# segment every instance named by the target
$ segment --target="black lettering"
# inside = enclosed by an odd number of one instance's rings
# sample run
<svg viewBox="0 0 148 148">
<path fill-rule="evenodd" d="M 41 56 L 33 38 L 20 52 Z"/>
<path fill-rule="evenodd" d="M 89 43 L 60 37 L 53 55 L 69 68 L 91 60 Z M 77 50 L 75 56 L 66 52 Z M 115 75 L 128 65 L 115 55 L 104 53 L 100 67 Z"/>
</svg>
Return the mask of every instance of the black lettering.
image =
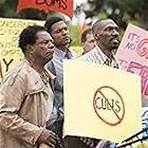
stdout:
<svg viewBox="0 0 148 148">
<path fill-rule="evenodd" d="M 129 33 L 128 38 L 130 40 L 133 42 L 137 43 L 139 40 L 139 36 L 137 34 L 133 33 Z"/>
<path fill-rule="evenodd" d="M 67 9 L 67 3 L 66 5 L 67 0 L 37 0 L 34 2 L 38 5 L 46 4 L 48 7 L 56 5 L 58 5 L 58 7 L 63 9 Z"/>
<path fill-rule="evenodd" d="M 114 108 L 114 100 L 113 99 L 109 99 L 112 101 L 110 103 L 108 98 L 107 105 L 107 109 L 110 110 Z"/>
<path fill-rule="evenodd" d="M 108 99 L 101 97 L 97 97 L 95 101 L 95 107 L 100 110 L 100 109 L 107 110 L 105 109 L 110 110 L 114 110 L 116 112 L 120 112 L 121 108 L 120 106 L 120 102 L 117 100 L 112 99 Z"/>
<path fill-rule="evenodd" d="M 99 106 L 101 105 L 100 101 L 100 97 L 97 97 L 95 101 L 95 106 L 97 109 L 101 109 L 103 107 Z"/>
<path fill-rule="evenodd" d="M 102 106 L 103 107 L 101 108 L 105 110 L 107 106 L 107 102 L 108 103 L 106 99 L 102 98 L 101 101 L 102 105 L 101 103 Z"/>
<path fill-rule="evenodd" d="M 120 102 L 117 100 L 116 99 L 115 104 L 117 108 L 116 107 L 115 112 L 120 112 L 121 108 L 119 105 Z"/>
<path fill-rule="evenodd" d="M 0 77 L 2 78 L 3 77 L 2 73 L 2 69 L 1 60 L 0 63 Z"/>
<path fill-rule="evenodd" d="M 45 0 L 46 5 L 48 6 L 55 5 L 55 0 Z"/>
<path fill-rule="evenodd" d="M 67 9 L 67 5 L 65 1 L 63 0 L 61 0 L 61 6 L 63 9 Z M 68 0 L 66 0 L 66 1 L 67 1 Z"/>
<path fill-rule="evenodd" d="M 6 67 L 6 73 L 9 69 L 10 64 L 13 62 L 13 59 L 12 59 L 7 63 L 6 59 L 4 58 L 3 57 L 3 61 Z"/>
<path fill-rule="evenodd" d="M 104 98 L 98 97 L 97 98 L 95 101 L 96 107 L 98 109 L 104 109 L 105 111 L 106 107 L 106 100 Z"/>
<path fill-rule="evenodd" d="M 44 4 L 45 2 L 45 0 L 37 0 L 34 2 L 38 5 Z"/>
<path fill-rule="evenodd" d="M 136 45 L 134 43 L 128 42 L 125 47 L 126 48 L 131 50 L 135 50 L 136 49 Z"/>
</svg>

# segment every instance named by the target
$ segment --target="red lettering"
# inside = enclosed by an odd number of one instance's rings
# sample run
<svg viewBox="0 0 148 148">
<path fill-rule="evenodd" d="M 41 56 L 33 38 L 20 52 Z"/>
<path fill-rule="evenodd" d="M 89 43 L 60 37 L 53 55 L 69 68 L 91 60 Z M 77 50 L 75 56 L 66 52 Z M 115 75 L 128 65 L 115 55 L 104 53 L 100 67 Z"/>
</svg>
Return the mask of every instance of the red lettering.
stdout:
<svg viewBox="0 0 148 148">
<path fill-rule="evenodd" d="M 127 67 L 127 72 L 135 73 L 136 74 L 140 74 L 141 68 L 141 64 L 137 63 L 133 61 L 132 60 L 129 64 L 128 69 Z"/>
<path fill-rule="evenodd" d="M 148 39 L 144 39 L 142 40 L 141 40 L 137 47 L 137 51 L 136 49 L 138 55 L 141 57 L 146 57 L 144 58 L 148 59 Z"/>
<path fill-rule="evenodd" d="M 148 78 L 142 78 L 142 93 L 146 96 L 148 96 Z"/>
<path fill-rule="evenodd" d="M 144 66 L 138 63 L 131 61 L 127 69 L 128 72 L 130 72 L 140 75 L 141 77 L 142 92 L 144 95 L 148 95 L 148 67 L 146 66 Z"/>
<path fill-rule="evenodd" d="M 140 74 L 142 78 L 141 80 L 142 82 L 142 91 L 144 95 L 148 95 L 148 67 L 144 66 L 143 66 L 141 71 Z"/>
</svg>

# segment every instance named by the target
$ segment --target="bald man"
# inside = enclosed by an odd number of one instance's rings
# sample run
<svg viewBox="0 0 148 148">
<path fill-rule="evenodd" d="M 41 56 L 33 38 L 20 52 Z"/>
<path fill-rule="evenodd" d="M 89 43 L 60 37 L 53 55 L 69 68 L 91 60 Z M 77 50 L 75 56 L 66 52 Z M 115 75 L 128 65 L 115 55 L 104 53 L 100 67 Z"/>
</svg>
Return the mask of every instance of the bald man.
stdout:
<svg viewBox="0 0 148 148">
<path fill-rule="evenodd" d="M 95 39 L 96 44 L 94 48 L 89 52 L 83 55 L 76 60 L 79 60 L 86 61 L 110 66 L 115 68 L 119 68 L 118 64 L 113 54 L 115 50 L 117 50 L 118 47 L 120 42 L 119 39 L 118 27 L 116 23 L 112 20 L 110 19 L 106 19 L 104 20 L 99 20 L 94 23 L 92 27 L 92 32 Z M 97 147 L 95 144 L 95 147 L 98 148 L 109 148 L 115 144 L 111 144 L 108 140 L 98 140 L 98 142 Z M 94 142 L 94 140 L 90 139 L 87 140 Z M 94 146 L 94 145 L 92 146 L 93 148 Z M 83 139 L 85 140 L 85 138 Z M 85 143 L 85 141 L 83 142 Z M 96 140 L 95 141 L 96 143 Z"/>
<path fill-rule="evenodd" d="M 96 46 L 89 52 L 82 56 L 78 58 L 78 60 L 82 60 L 92 62 L 94 63 L 105 64 L 109 66 L 116 67 L 117 69 L 118 65 L 114 57 L 113 52 L 113 51 L 117 50 L 118 47 L 120 42 L 119 39 L 118 27 L 116 23 L 112 20 L 110 19 L 106 19 L 104 20 L 99 20 L 94 23 L 92 27 L 93 36 L 94 36 L 96 42 Z"/>
</svg>

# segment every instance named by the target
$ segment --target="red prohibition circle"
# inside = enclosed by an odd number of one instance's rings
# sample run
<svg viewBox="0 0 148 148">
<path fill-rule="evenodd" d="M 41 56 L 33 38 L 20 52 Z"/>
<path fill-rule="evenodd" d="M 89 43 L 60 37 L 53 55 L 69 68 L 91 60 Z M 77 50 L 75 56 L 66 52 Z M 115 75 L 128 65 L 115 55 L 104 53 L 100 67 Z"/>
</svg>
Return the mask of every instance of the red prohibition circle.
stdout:
<svg viewBox="0 0 148 148">
<path fill-rule="evenodd" d="M 118 92 L 118 91 L 113 88 L 109 86 L 103 86 L 99 88 L 98 88 L 95 93 L 93 99 L 93 105 L 96 115 L 105 123 L 111 126 L 115 126 L 121 123 L 124 117 L 125 113 L 125 107 L 123 99 L 119 93 Z M 113 112 L 114 112 L 118 119 L 118 121 L 114 122 L 113 123 L 106 120 L 102 117 L 101 116 L 98 111 L 96 107 L 96 97 L 99 92 L 105 99 L 109 104 L 108 100 L 101 91 L 103 89 L 109 89 L 113 91 L 115 94 L 116 92 L 116 94 L 119 98 L 122 104 L 123 111 L 121 117 L 119 117 L 117 113 L 114 111 L 112 107 L 111 108 Z"/>
</svg>

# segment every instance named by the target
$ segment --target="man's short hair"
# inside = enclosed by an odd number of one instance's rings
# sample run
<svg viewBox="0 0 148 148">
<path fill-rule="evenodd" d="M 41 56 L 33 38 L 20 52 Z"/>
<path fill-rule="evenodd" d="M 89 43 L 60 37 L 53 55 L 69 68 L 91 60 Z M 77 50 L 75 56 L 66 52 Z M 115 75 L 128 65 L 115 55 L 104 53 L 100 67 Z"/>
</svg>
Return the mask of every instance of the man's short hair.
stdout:
<svg viewBox="0 0 148 148">
<path fill-rule="evenodd" d="M 26 47 L 29 43 L 30 45 L 34 44 L 36 42 L 37 36 L 36 37 L 37 32 L 41 31 L 45 31 L 45 28 L 41 26 L 35 25 L 33 26 L 29 26 L 24 29 L 21 33 L 19 37 L 19 46 L 22 50 L 23 53 L 25 53 L 26 49 L 27 51 Z"/>
<path fill-rule="evenodd" d="M 58 22 L 62 21 L 66 22 L 60 17 L 50 17 L 52 18 L 48 18 L 45 23 L 44 26 L 47 32 L 51 33 L 51 29 L 52 25 Z"/>
<path fill-rule="evenodd" d="M 86 42 L 87 36 L 87 34 L 91 34 L 92 33 L 92 29 L 90 28 L 87 29 L 82 33 L 81 38 L 81 43 L 82 43 Z"/>
</svg>

